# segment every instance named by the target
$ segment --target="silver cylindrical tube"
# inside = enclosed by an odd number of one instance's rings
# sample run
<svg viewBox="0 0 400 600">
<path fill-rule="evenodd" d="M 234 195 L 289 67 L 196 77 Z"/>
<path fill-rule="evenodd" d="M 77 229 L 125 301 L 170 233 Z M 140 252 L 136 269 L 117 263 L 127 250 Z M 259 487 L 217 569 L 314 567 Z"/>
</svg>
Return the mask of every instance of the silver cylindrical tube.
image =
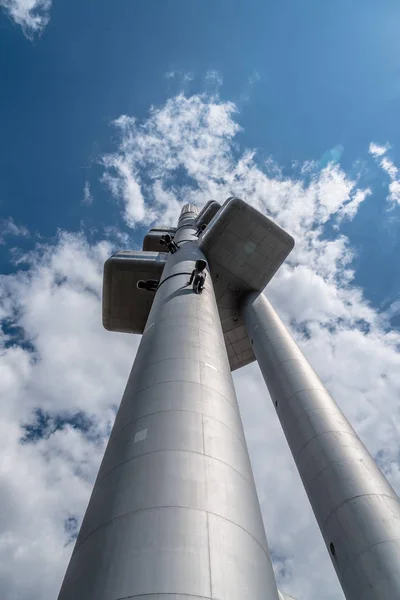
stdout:
<svg viewBox="0 0 400 600">
<path fill-rule="evenodd" d="M 236 600 L 279 600 L 268 550 L 261 513 L 232 379 L 211 278 L 208 273 L 203 292 L 196 295 L 187 283 L 196 260 L 205 258 L 194 243 L 187 242 L 169 256 L 148 320 L 62 588 L 58 600 L 173 600 L 205 599 Z M 193 234 L 187 221 L 189 211 L 184 212 L 175 239 L 177 243 Z"/>
<path fill-rule="evenodd" d="M 297 466 L 347 600 L 390 600 L 400 598 L 400 504 L 398 496 L 383 475 L 348 421 L 302 353 L 266 297 L 254 294 L 248 297 L 243 308 L 246 329 Z"/>
</svg>

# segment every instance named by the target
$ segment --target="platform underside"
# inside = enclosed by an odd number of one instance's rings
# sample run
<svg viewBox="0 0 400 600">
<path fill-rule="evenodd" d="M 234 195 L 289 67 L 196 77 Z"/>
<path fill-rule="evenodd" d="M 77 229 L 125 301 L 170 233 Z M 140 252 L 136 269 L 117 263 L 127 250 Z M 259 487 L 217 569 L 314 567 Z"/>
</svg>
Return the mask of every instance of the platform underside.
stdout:
<svg viewBox="0 0 400 600">
<path fill-rule="evenodd" d="M 114 254 L 104 265 L 102 314 L 104 327 L 109 331 L 142 334 L 154 299 L 154 293 L 138 289 L 137 284 L 138 280 L 160 279 L 165 265 L 168 254 L 164 253 L 123 250 Z"/>
<path fill-rule="evenodd" d="M 232 371 L 256 360 L 253 350 L 242 321 L 240 307 L 245 296 L 250 292 L 257 291 L 262 292 L 295 245 L 293 238 L 270 219 L 238 198 L 232 198 L 227 200 L 211 222 L 200 239 L 199 246 L 209 262 L 211 272 L 229 359 Z"/>
</svg>

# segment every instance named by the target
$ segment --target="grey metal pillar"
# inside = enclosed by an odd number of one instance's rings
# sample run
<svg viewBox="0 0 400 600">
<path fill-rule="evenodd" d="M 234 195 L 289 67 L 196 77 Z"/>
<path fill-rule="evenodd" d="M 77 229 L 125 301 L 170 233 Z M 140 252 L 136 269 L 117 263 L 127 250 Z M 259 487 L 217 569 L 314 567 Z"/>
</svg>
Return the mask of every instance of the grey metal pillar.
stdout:
<svg viewBox="0 0 400 600">
<path fill-rule="evenodd" d="M 248 335 L 252 341 L 254 351 L 266 382 L 333 563 L 345 594 L 348 600 L 392 600 L 400 598 L 400 503 L 397 495 L 385 478 L 343 414 L 305 358 L 265 296 L 250 295 L 242 309 Z"/>
<path fill-rule="evenodd" d="M 196 259 L 205 257 L 194 243 L 194 207 L 186 206 L 182 213 L 175 238 L 180 249 L 168 257 L 107 448 L 58 600 L 187 600 L 191 599 L 246 600 L 278 600 L 278 596 L 257 496 L 210 275 L 201 296 L 186 286 Z"/>
</svg>

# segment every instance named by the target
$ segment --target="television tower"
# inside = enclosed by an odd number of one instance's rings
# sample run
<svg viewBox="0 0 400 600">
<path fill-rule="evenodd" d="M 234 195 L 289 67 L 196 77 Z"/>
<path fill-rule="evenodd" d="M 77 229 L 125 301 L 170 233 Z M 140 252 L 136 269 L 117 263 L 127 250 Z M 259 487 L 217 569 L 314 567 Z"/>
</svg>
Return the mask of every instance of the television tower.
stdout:
<svg viewBox="0 0 400 600">
<path fill-rule="evenodd" d="M 262 292 L 295 244 L 291 236 L 266 217 L 238 198 L 230 198 L 222 206 L 211 200 L 199 213 L 194 205 L 184 205 L 176 228 L 155 227 L 145 236 L 142 251 L 119 251 L 104 264 L 103 323 L 108 330 L 143 334 L 140 344 L 58 600 L 282 600 L 291 598 L 277 590 L 231 372 L 257 359 L 347 600 L 392 600 L 400 598 L 400 503 L 396 495 Z"/>
</svg>

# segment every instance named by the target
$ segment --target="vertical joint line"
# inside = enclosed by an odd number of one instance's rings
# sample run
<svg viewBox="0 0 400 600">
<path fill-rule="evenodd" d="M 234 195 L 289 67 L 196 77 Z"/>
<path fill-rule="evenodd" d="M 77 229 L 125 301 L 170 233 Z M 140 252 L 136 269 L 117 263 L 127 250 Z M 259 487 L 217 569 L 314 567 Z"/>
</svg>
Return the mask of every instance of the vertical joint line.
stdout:
<svg viewBox="0 0 400 600">
<path fill-rule="evenodd" d="M 212 572 L 211 563 L 211 548 L 210 541 L 209 518 L 209 514 L 206 510 L 207 528 L 207 538 L 208 548 L 209 570 L 210 592 L 210 597 L 213 598 Z M 203 451 L 204 456 L 205 454 L 205 445 L 204 422 L 204 415 L 201 415 L 202 423 L 202 429 Z M 206 476 L 207 496 L 209 492 L 208 483 L 208 479 Z"/>
<path fill-rule="evenodd" d="M 211 558 L 211 551 L 210 540 L 209 519 L 209 514 L 210 513 L 206 512 L 207 518 L 207 534 L 208 544 L 209 564 L 209 569 L 210 589 L 210 597 L 213 598 L 213 586 L 212 579 Z"/>
</svg>

